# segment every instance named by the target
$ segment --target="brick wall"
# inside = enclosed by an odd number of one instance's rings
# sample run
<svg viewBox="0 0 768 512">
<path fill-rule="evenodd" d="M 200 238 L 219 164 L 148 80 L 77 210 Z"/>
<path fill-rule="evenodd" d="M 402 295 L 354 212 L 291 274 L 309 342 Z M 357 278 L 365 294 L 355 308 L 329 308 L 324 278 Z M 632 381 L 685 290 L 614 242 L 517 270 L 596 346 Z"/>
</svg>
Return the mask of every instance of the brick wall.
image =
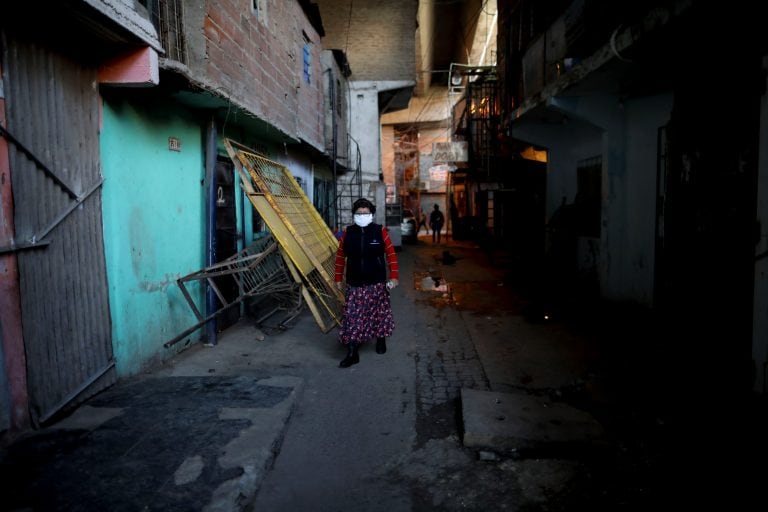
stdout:
<svg viewBox="0 0 768 512">
<path fill-rule="evenodd" d="M 206 3 L 206 11 L 202 18 L 205 55 L 202 66 L 206 81 L 218 88 L 237 103 L 287 134 L 304 140 L 319 149 L 323 149 L 323 105 L 321 55 L 322 47 L 320 38 L 295 0 L 270 0 L 266 1 L 266 15 L 260 18 L 252 9 L 253 0 L 215 0 Z M 308 40 L 311 50 L 310 83 L 306 82 L 303 75 L 303 48 Z"/>
<path fill-rule="evenodd" d="M 348 0 L 315 0 L 319 6 L 326 35 L 322 40 L 326 49 L 341 49 L 346 51 L 352 72 L 349 79 L 355 81 L 399 80 L 415 80 L 415 52 L 416 24 L 418 0 L 356 0 L 352 3 Z"/>
</svg>

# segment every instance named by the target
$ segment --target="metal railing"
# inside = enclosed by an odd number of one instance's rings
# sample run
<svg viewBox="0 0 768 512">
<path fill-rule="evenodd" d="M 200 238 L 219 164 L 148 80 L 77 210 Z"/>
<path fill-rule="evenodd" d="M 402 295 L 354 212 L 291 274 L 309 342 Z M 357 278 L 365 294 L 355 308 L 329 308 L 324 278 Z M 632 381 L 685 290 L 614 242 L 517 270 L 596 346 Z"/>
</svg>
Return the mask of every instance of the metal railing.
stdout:
<svg viewBox="0 0 768 512">
<path fill-rule="evenodd" d="M 287 167 L 268 159 L 248 148 L 230 139 L 225 139 L 224 144 L 240 176 L 243 188 L 253 207 L 257 210 L 282 249 L 287 266 L 296 281 L 303 284 L 302 293 L 322 331 L 327 332 L 340 323 L 344 298 L 334 284 L 335 258 L 338 247 L 338 241 L 298 184 Z"/>
<path fill-rule="evenodd" d="M 273 308 L 257 320 L 257 324 L 281 309 L 289 312 L 288 316 L 281 321 L 281 325 L 296 316 L 302 307 L 302 299 L 300 287 L 289 271 L 277 244 L 271 235 L 258 240 L 242 251 L 216 264 L 177 279 L 177 284 L 198 322 L 163 345 L 167 348 L 172 346 L 209 321 L 218 316 L 228 309 L 248 299 L 260 296 L 271 296 Z M 221 303 L 221 307 L 211 315 L 203 317 L 188 289 L 187 284 L 197 282 L 212 289 Z M 238 297 L 228 302 L 215 281 L 228 276 L 235 280 L 238 288 Z"/>
</svg>

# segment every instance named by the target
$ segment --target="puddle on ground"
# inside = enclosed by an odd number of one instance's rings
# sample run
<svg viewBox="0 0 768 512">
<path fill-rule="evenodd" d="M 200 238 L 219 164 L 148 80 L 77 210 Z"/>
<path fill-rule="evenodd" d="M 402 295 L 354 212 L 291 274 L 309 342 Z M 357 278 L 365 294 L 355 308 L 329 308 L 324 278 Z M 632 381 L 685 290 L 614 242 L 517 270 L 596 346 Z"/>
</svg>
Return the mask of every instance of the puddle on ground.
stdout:
<svg viewBox="0 0 768 512">
<path fill-rule="evenodd" d="M 431 272 L 414 272 L 414 286 L 416 290 L 427 292 L 425 295 L 429 303 L 434 307 L 441 308 L 452 304 L 451 292 L 451 288 L 439 273 Z"/>
<path fill-rule="evenodd" d="M 421 286 L 421 290 L 425 291 L 448 292 L 448 287 L 447 283 L 439 278 L 435 278 L 431 276 L 429 276 L 422 279 Z"/>
<path fill-rule="evenodd" d="M 438 274 L 426 272 L 415 273 L 415 286 L 417 290 L 424 291 L 429 291 L 447 293 L 450 291 L 448 283 L 444 280 L 442 276 Z"/>
</svg>

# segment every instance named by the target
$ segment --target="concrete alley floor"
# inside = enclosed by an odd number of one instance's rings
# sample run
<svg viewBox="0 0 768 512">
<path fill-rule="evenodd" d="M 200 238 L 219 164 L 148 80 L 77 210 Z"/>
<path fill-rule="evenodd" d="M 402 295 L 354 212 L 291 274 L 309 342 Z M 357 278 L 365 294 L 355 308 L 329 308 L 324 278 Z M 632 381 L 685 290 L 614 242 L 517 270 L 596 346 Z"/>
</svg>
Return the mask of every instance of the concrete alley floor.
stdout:
<svg viewBox="0 0 768 512">
<path fill-rule="evenodd" d="M 664 348 L 653 325 L 642 312 L 575 300 L 542 301 L 538 281 L 502 253 L 487 254 L 471 243 L 450 240 L 437 246 L 424 238 L 400 250 L 401 285 L 391 293 L 396 326 L 385 355 L 376 354 L 371 343 L 361 349 L 361 362 L 345 370 L 337 367 L 345 352 L 336 341 L 336 330 L 322 334 L 307 310 L 282 330 L 268 319 L 258 330 L 247 317 L 221 334 L 216 347 L 194 346 L 154 372 L 119 384 L 89 401 L 58 423 L 23 438 L 3 450 L 0 477 L 12 492 L 3 497 L 4 510 L 163 510 L 334 511 L 511 510 L 515 511 L 656 510 L 710 500 L 719 488 L 707 486 L 713 474 L 718 485 L 728 491 L 741 467 L 717 452 L 729 451 L 740 457 L 763 453 L 746 439 L 761 439 L 763 415 L 712 421 L 724 412 L 705 408 L 694 420 L 680 421 L 693 385 L 680 379 L 674 361 L 657 356 Z M 734 486 L 729 509 L 752 510 L 752 502 Z M 708 423 L 739 425 L 740 439 L 730 428 L 712 436 Z M 756 468 L 750 475 L 758 483 L 765 472 Z"/>
</svg>

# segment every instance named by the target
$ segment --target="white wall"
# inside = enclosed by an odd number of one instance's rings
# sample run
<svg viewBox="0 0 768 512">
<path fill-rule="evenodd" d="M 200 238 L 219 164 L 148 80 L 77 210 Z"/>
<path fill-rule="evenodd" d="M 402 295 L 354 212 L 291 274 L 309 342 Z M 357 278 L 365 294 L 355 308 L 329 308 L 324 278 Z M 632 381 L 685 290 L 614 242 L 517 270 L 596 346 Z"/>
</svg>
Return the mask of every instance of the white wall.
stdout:
<svg viewBox="0 0 768 512">
<path fill-rule="evenodd" d="M 553 150 L 548 152 L 546 214 L 548 220 L 561 204 L 563 196 L 569 204 L 574 202 L 577 191 L 577 169 L 579 161 L 601 155 L 602 151 L 602 131 L 593 125 L 579 120 L 571 120 L 559 130 L 559 142 L 555 145 Z"/>
<path fill-rule="evenodd" d="M 557 98 L 548 100 L 549 111 L 558 115 L 546 117 L 546 122 L 529 121 L 516 123 L 513 128 L 513 137 L 549 148 L 547 170 L 546 214 L 549 219 L 565 197 L 568 204 L 573 202 L 577 191 L 577 167 L 580 160 L 600 155 L 603 163 L 602 180 L 601 233 L 599 246 L 598 269 L 601 294 L 610 300 L 625 300 L 652 306 L 654 280 L 657 147 L 658 128 L 667 123 L 672 104 L 672 95 L 662 95 L 623 102 L 613 95 L 598 96 Z"/>
<path fill-rule="evenodd" d="M 379 175 L 382 171 L 382 161 L 380 123 L 378 97 L 379 92 L 410 87 L 415 83 L 411 81 L 356 81 L 349 82 L 350 90 L 350 135 L 359 145 L 362 158 L 362 177 L 364 191 L 369 183 L 380 181 Z"/>
<path fill-rule="evenodd" d="M 359 145 L 362 161 L 362 178 L 365 190 L 365 184 L 374 181 L 379 181 L 379 175 L 381 162 L 378 102 L 379 89 L 376 82 L 350 82 L 350 135 Z"/>
<path fill-rule="evenodd" d="M 548 220 L 559 207 L 564 196 L 569 204 L 574 202 L 577 189 L 577 164 L 581 160 L 602 154 L 602 131 L 599 127 L 579 119 L 571 118 L 557 124 L 545 123 L 530 123 L 516 124 L 513 130 L 513 137 L 548 149 L 545 216 Z"/>
<path fill-rule="evenodd" d="M 571 117 L 587 121 L 602 129 L 602 157 L 603 167 L 600 253 L 598 269 L 601 294 L 606 298 L 620 301 L 627 300 L 648 306 L 652 306 L 654 278 L 657 153 L 657 140 L 658 128 L 667 123 L 672 105 L 672 95 L 663 95 L 624 101 L 614 95 L 579 97 L 550 100 L 551 107 Z"/>
<path fill-rule="evenodd" d="M 313 165 L 309 156 L 305 154 L 296 152 L 289 150 L 277 153 L 275 160 L 287 167 L 295 178 L 300 178 L 302 184 L 302 188 L 309 199 L 310 203 L 313 201 L 314 175 Z"/>
<path fill-rule="evenodd" d="M 627 102 L 624 107 L 626 114 L 626 176 L 624 182 L 624 231 L 622 246 L 625 257 L 615 280 L 626 293 L 627 297 L 649 306 L 653 304 L 653 290 L 655 266 L 656 208 L 657 187 L 658 128 L 668 123 L 673 102 L 672 94 L 639 99 Z"/>
</svg>

